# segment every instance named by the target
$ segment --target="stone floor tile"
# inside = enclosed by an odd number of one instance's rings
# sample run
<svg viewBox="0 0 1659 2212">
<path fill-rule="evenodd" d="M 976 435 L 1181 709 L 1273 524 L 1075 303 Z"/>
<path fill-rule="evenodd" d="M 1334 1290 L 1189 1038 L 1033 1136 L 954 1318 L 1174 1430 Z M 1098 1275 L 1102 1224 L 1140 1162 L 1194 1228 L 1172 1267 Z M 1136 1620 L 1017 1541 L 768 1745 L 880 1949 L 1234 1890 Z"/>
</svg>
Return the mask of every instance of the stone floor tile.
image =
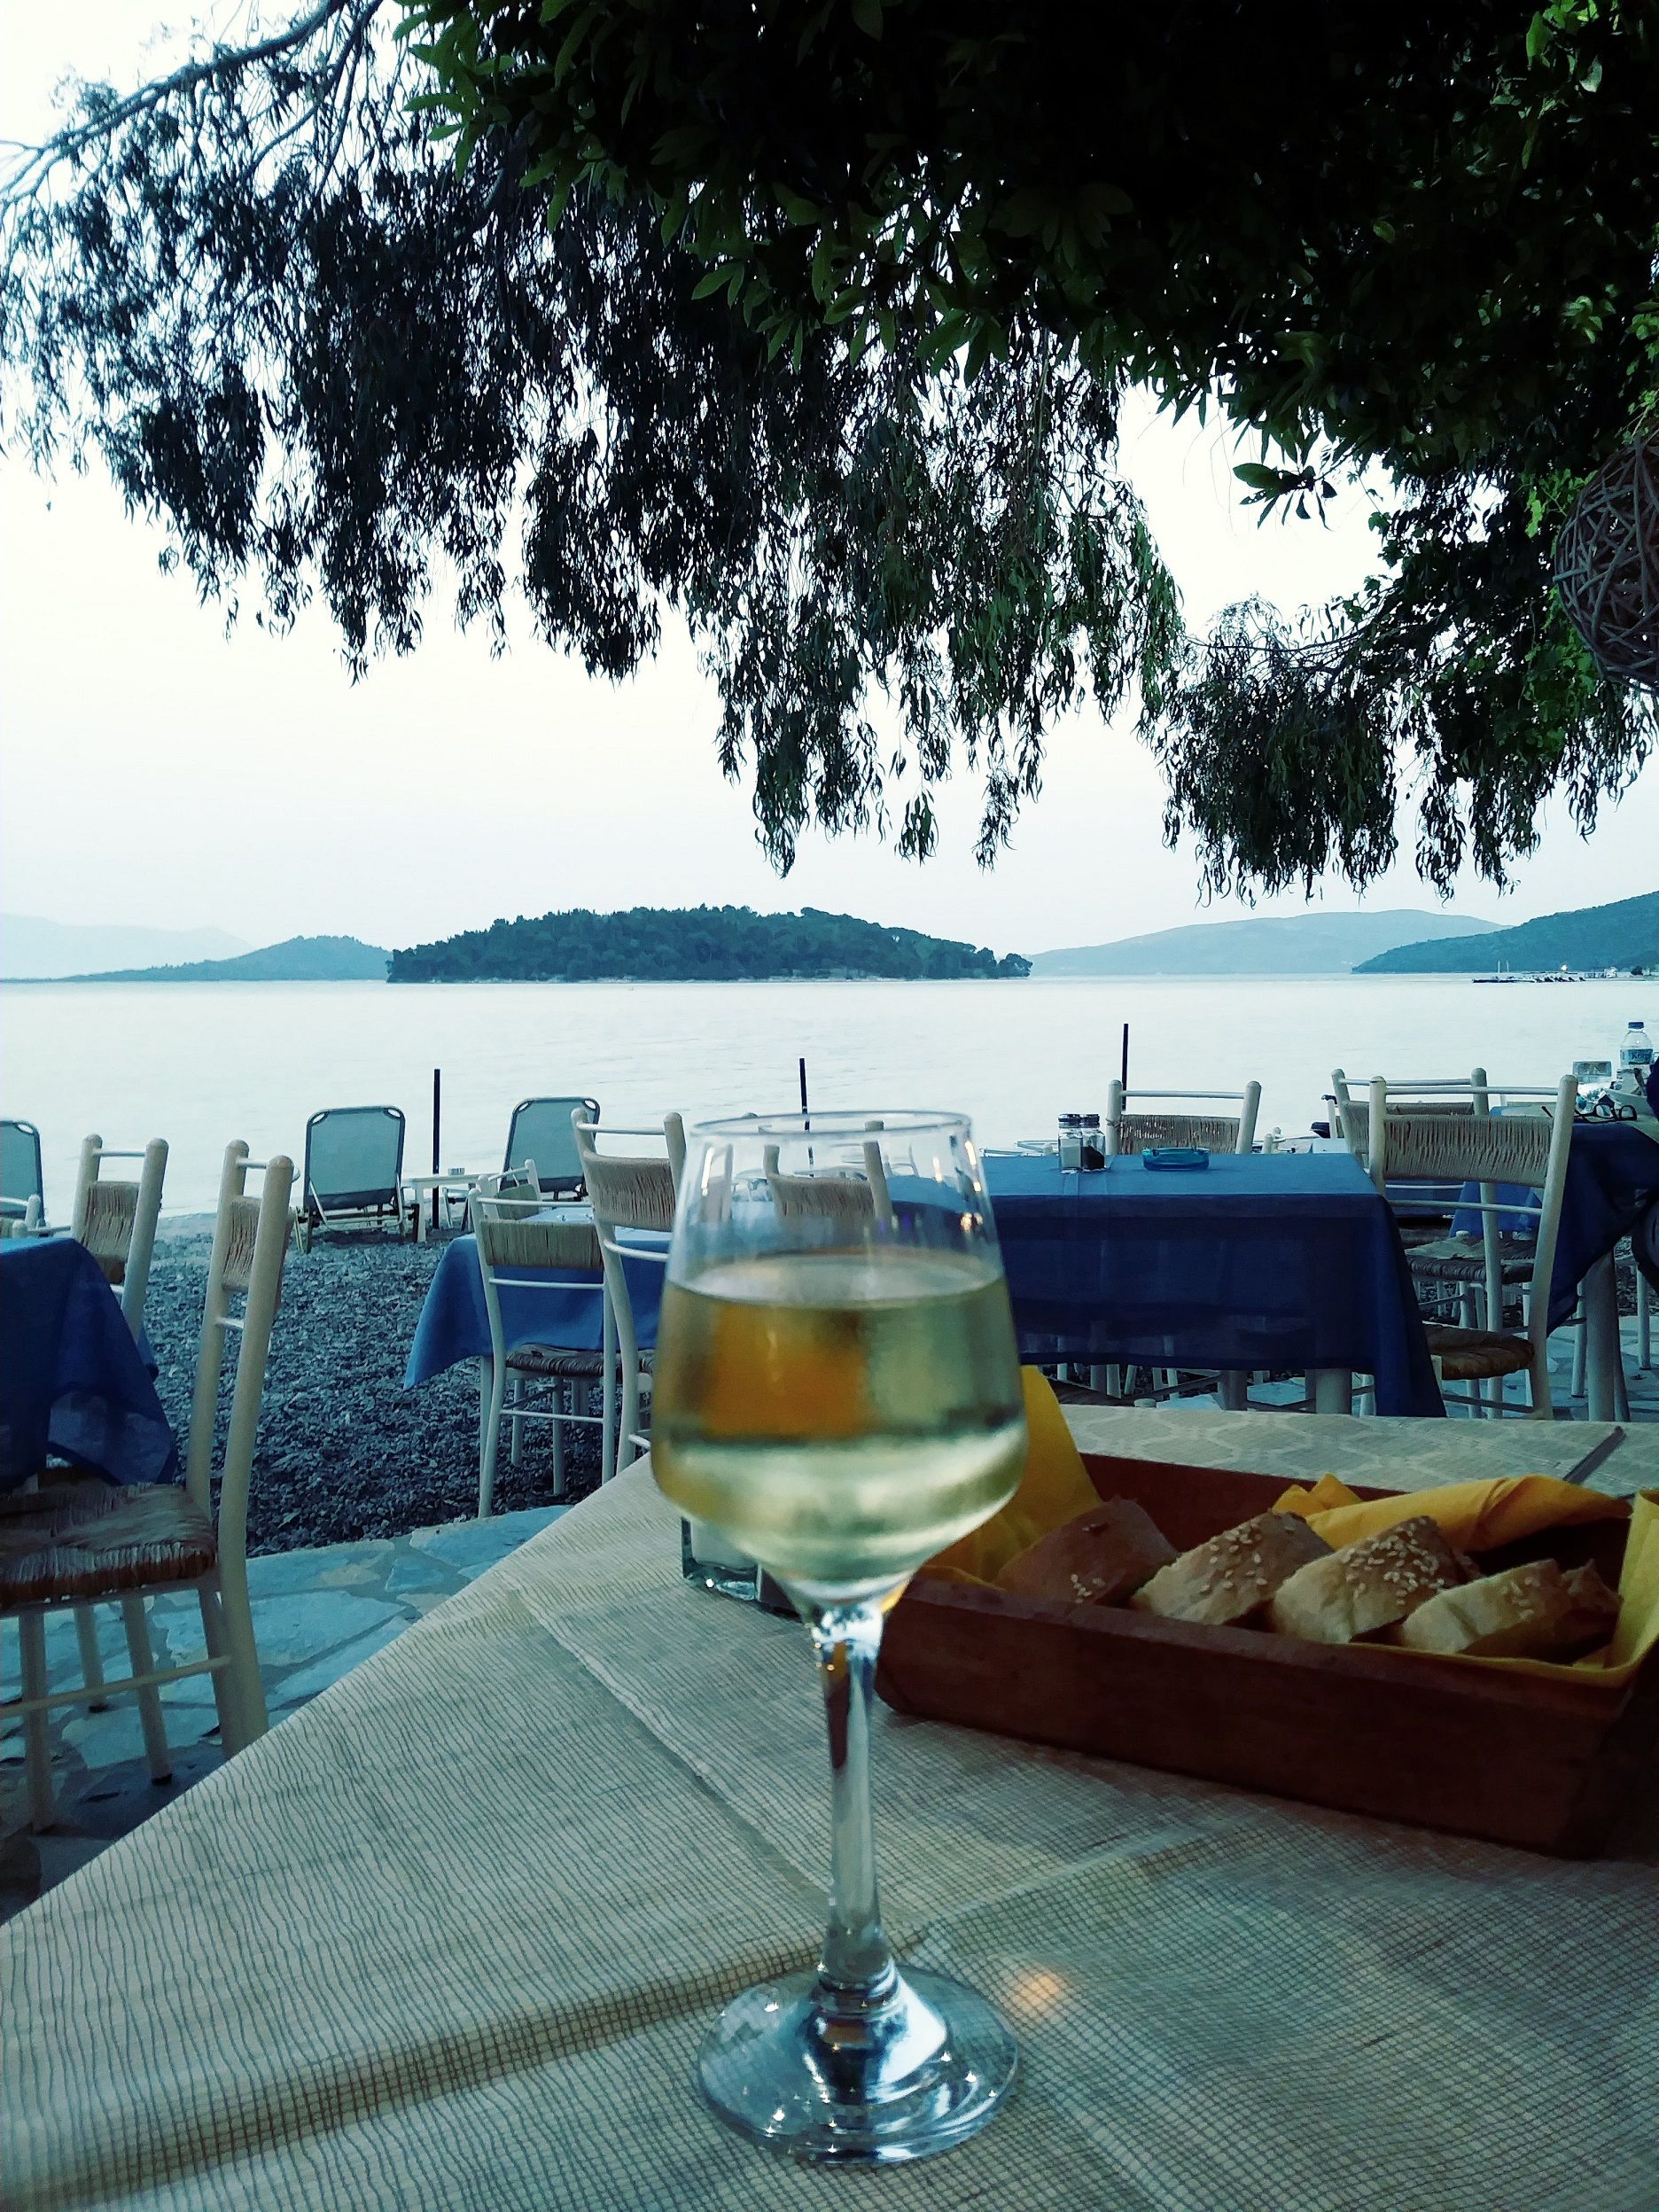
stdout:
<svg viewBox="0 0 1659 2212">
<path fill-rule="evenodd" d="M 386 1540 L 370 1540 L 356 1545 L 343 1545 L 250 1557 L 246 1562 L 250 1594 L 255 1597 L 276 1596 L 325 1586 L 354 1586 L 371 1582 L 382 1560 L 394 1548 Z"/>
<path fill-rule="evenodd" d="M 457 1571 L 444 1565 L 440 1559 L 412 1552 L 399 1556 L 385 1577 L 380 1587 L 388 1597 L 402 1597 L 413 1593 L 453 1592 L 460 1585 Z"/>
<path fill-rule="evenodd" d="M 395 1640 L 411 1624 L 406 1617 L 393 1616 L 351 1643 L 332 1651 L 307 1666 L 287 1674 L 268 1688 L 275 1717 L 287 1712 L 332 1685 L 353 1668 Z"/>
<path fill-rule="evenodd" d="M 410 1541 L 419 1551 L 440 1559 L 468 1580 L 495 1563 L 569 1508 L 560 1504 L 475 1521 L 458 1523 L 414 1532 Z"/>
<path fill-rule="evenodd" d="M 396 1608 L 378 1600 L 350 1590 L 304 1589 L 279 1596 L 254 1599 L 252 1608 L 255 1640 L 263 1669 L 299 1665 L 396 1616 Z M 193 1619 L 175 1619 L 164 1624 L 167 1649 L 175 1661 L 202 1656 L 206 1648 L 199 1615 Z"/>
<path fill-rule="evenodd" d="M 142 1759 L 123 1763 L 99 1773 L 79 1791 L 61 1789 L 58 1807 L 59 1825 L 64 1830 L 115 1841 L 175 1799 L 185 1788 L 223 1764 L 223 1754 L 216 1740 L 175 1748 L 172 1781 L 158 1785 L 152 1780 Z"/>
</svg>

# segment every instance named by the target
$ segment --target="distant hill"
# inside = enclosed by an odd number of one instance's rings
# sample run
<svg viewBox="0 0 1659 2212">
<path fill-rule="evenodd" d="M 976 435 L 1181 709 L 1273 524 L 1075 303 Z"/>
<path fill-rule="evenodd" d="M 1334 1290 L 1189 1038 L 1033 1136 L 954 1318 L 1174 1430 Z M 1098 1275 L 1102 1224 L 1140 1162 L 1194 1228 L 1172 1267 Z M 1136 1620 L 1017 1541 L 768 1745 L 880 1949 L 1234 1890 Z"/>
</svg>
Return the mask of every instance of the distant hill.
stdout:
<svg viewBox="0 0 1659 2212">
<path fill-rule="evenodd" d="M 747 907 L 703 907 L 693 909 L 637 908 L 605 915 L 581 908 L 509 922 L 393 953 L 389 979 L 394 983 L 504 980 L 733 980 L 857 977 L 925 979 L 1024 977 L 1030 963 L 1015 954 L 1000 960 L 988 949 L 814 909 L 765 915 Z"/>
<path fill-rule="evenodd" d="M 91 982 L 277 982 L 325 980 L 386 980 L 390 955 L 386 949 L 369 946 L 350 936 L 298 937 L 232 958 L 79 975 L 67 980 Z"/>
<path fill-rule="evenodd" d="M 121 966 L 225 958 L 248 951 L 247 940 L 214 928 L 167 929 L 140 926 L 63 923 L 31 915 L 0 914 L 0 978 L 51 980 Z"/>
<path fill-rule="evenodd" d="M 1456 973 L 1495 971 L 1500 962 L 1515 971 L 1647 968 L 1659 968 L 1659 891 L 1610 904 L 1554 914 L 1481 938 L 1476 946 L 1429 942 L 1405 944 L 1367 962 L 1360 973 Z"/>
<path fill-rule="evenodd" d="M 1033 975 L 1044 977 L 1171 975 L 1305 975 L 1344 973 L 1395 946 L 1428 939 L 1483 936 L 1498 926 L 1487 922 L 1431 911 L 1390 910 L 1369 913 L 1311 913 L 1287 916 L 1256 916 L 1184 926 L 1100 945 L 1039 954 L 1032 963 Z"/>
</svg>

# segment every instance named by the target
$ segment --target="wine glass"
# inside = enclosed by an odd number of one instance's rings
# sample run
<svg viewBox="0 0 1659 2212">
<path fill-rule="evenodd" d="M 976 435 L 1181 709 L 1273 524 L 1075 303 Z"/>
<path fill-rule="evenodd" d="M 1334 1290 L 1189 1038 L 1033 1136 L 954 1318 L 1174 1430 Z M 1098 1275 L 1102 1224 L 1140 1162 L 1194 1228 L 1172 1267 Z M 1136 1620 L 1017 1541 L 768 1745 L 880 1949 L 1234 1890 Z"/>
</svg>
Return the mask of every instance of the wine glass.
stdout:
<svg viewBox="0 0 1659 2212">
<path fill-rule="evenodd" d="M 893 2163 L 946 2149 L 981 2127 L 1013 2083 L 1014 2039 L 986 2000 L 947 1977 L 898 1967 L 881 1928 L 868 1779 L 872 1683 L 884 1615 L 920 1564 L 998 1511 L 1016 1486 L 1026 1431 L 1010 1310 L 989 1203 L 966 1117 L 908 1112 L 751 1118 L 707 1123 L 690 1132 L 660 1317 L 654 1384 L 652 1460 L 658 1485 L 684 1515 L 713 1524 L 782 1584 L 809 1628 L 826 1704 L 832 1772 L 832 1886 L 820 1967 L 744 1992 L 727 2007 L 699 2054 L 700 2085 L 718 2113 L 740 2130 L 808 2160 Z"/>
</svg>

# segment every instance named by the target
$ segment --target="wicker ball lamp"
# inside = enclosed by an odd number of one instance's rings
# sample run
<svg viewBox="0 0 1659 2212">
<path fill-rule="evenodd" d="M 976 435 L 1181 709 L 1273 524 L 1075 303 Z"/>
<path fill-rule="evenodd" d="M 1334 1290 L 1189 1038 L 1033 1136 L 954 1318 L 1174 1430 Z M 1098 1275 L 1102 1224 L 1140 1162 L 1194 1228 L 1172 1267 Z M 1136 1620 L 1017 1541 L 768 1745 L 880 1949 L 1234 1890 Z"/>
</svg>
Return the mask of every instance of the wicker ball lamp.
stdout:
<svg viewBox="0 0 1659 2212">
<path fill-rule="evenodd" d="M 1585 486 L 1560 534 L 1554 551 L 1554 579 L 1567 612 L 1601 671 L 1616 680 L 1659 688 L 1659 436 L 1636 440 L 1622 448 Z"/>
</svg>

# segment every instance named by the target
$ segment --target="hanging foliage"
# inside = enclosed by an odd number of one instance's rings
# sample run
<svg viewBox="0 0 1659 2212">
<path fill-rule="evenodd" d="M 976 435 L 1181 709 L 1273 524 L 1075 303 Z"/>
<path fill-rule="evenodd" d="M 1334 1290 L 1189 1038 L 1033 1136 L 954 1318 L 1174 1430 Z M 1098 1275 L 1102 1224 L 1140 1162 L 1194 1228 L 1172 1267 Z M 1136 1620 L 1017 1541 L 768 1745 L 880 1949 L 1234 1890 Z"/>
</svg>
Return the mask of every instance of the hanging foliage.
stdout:
<svg viewBox="0 0 1659 2212">
<path fill-rule="evenodd" d="M 736 11 L 651 0 L 319 0 L 307 13 L 128 93 L 74 88 L 57 136 L 0 179 L 0 430 L 41 464 L 97 454 L 206 593 L 284 625 L 315 595 L 338 622 L 352 666 L 417 643 L 437 572 L 499 645 L 517 588 L 544 637 L 616 677 L 653 650 L 665 619 L 684 619 L 720 687 L 719 759 L 750 786 L 765 847 L 784 867 L 804 827 L 884 830 L 917 856 L 933 848 L 937 787 L 959 765 L 983 781 L 982 857 L 992 858 L 1040 782 L 1047 734 L 1079 703 L 1130 704 L 1170 777 L 1170 834 L 1193 836 L 1211 884 L 1281 885 L 1338 868 L 1363 884 L 1392 859 L 1399 799 L 1415 798 L 1422 870 L 1442 886 L 1468 858 L 1499 881 L 1555 790 L 1586 825 L 1652 743 L 1652 703 L 1604 676 L 1551 592 L 1551 535 L 1653 376 L 1659 90 L 1649 11 L 1570 0 L 1541 8 L 1311 5 L 1274 19 L 1186 1 L 1094 18 L 1050 0 L 989 18 L 966 0 L 759 0 Z M 1266 512 L 1317 514 L 1367 468 L 1386 477 L 1373 587 L 1305 619 L 1235 609 L 1208 639 L 1184 636 L 1173 588 L 1118 457 L 1118 409 L 1132 382 L 1177 410 L 1219 406 L 1251 440 L 1239 472 Z"/>
</svg>

